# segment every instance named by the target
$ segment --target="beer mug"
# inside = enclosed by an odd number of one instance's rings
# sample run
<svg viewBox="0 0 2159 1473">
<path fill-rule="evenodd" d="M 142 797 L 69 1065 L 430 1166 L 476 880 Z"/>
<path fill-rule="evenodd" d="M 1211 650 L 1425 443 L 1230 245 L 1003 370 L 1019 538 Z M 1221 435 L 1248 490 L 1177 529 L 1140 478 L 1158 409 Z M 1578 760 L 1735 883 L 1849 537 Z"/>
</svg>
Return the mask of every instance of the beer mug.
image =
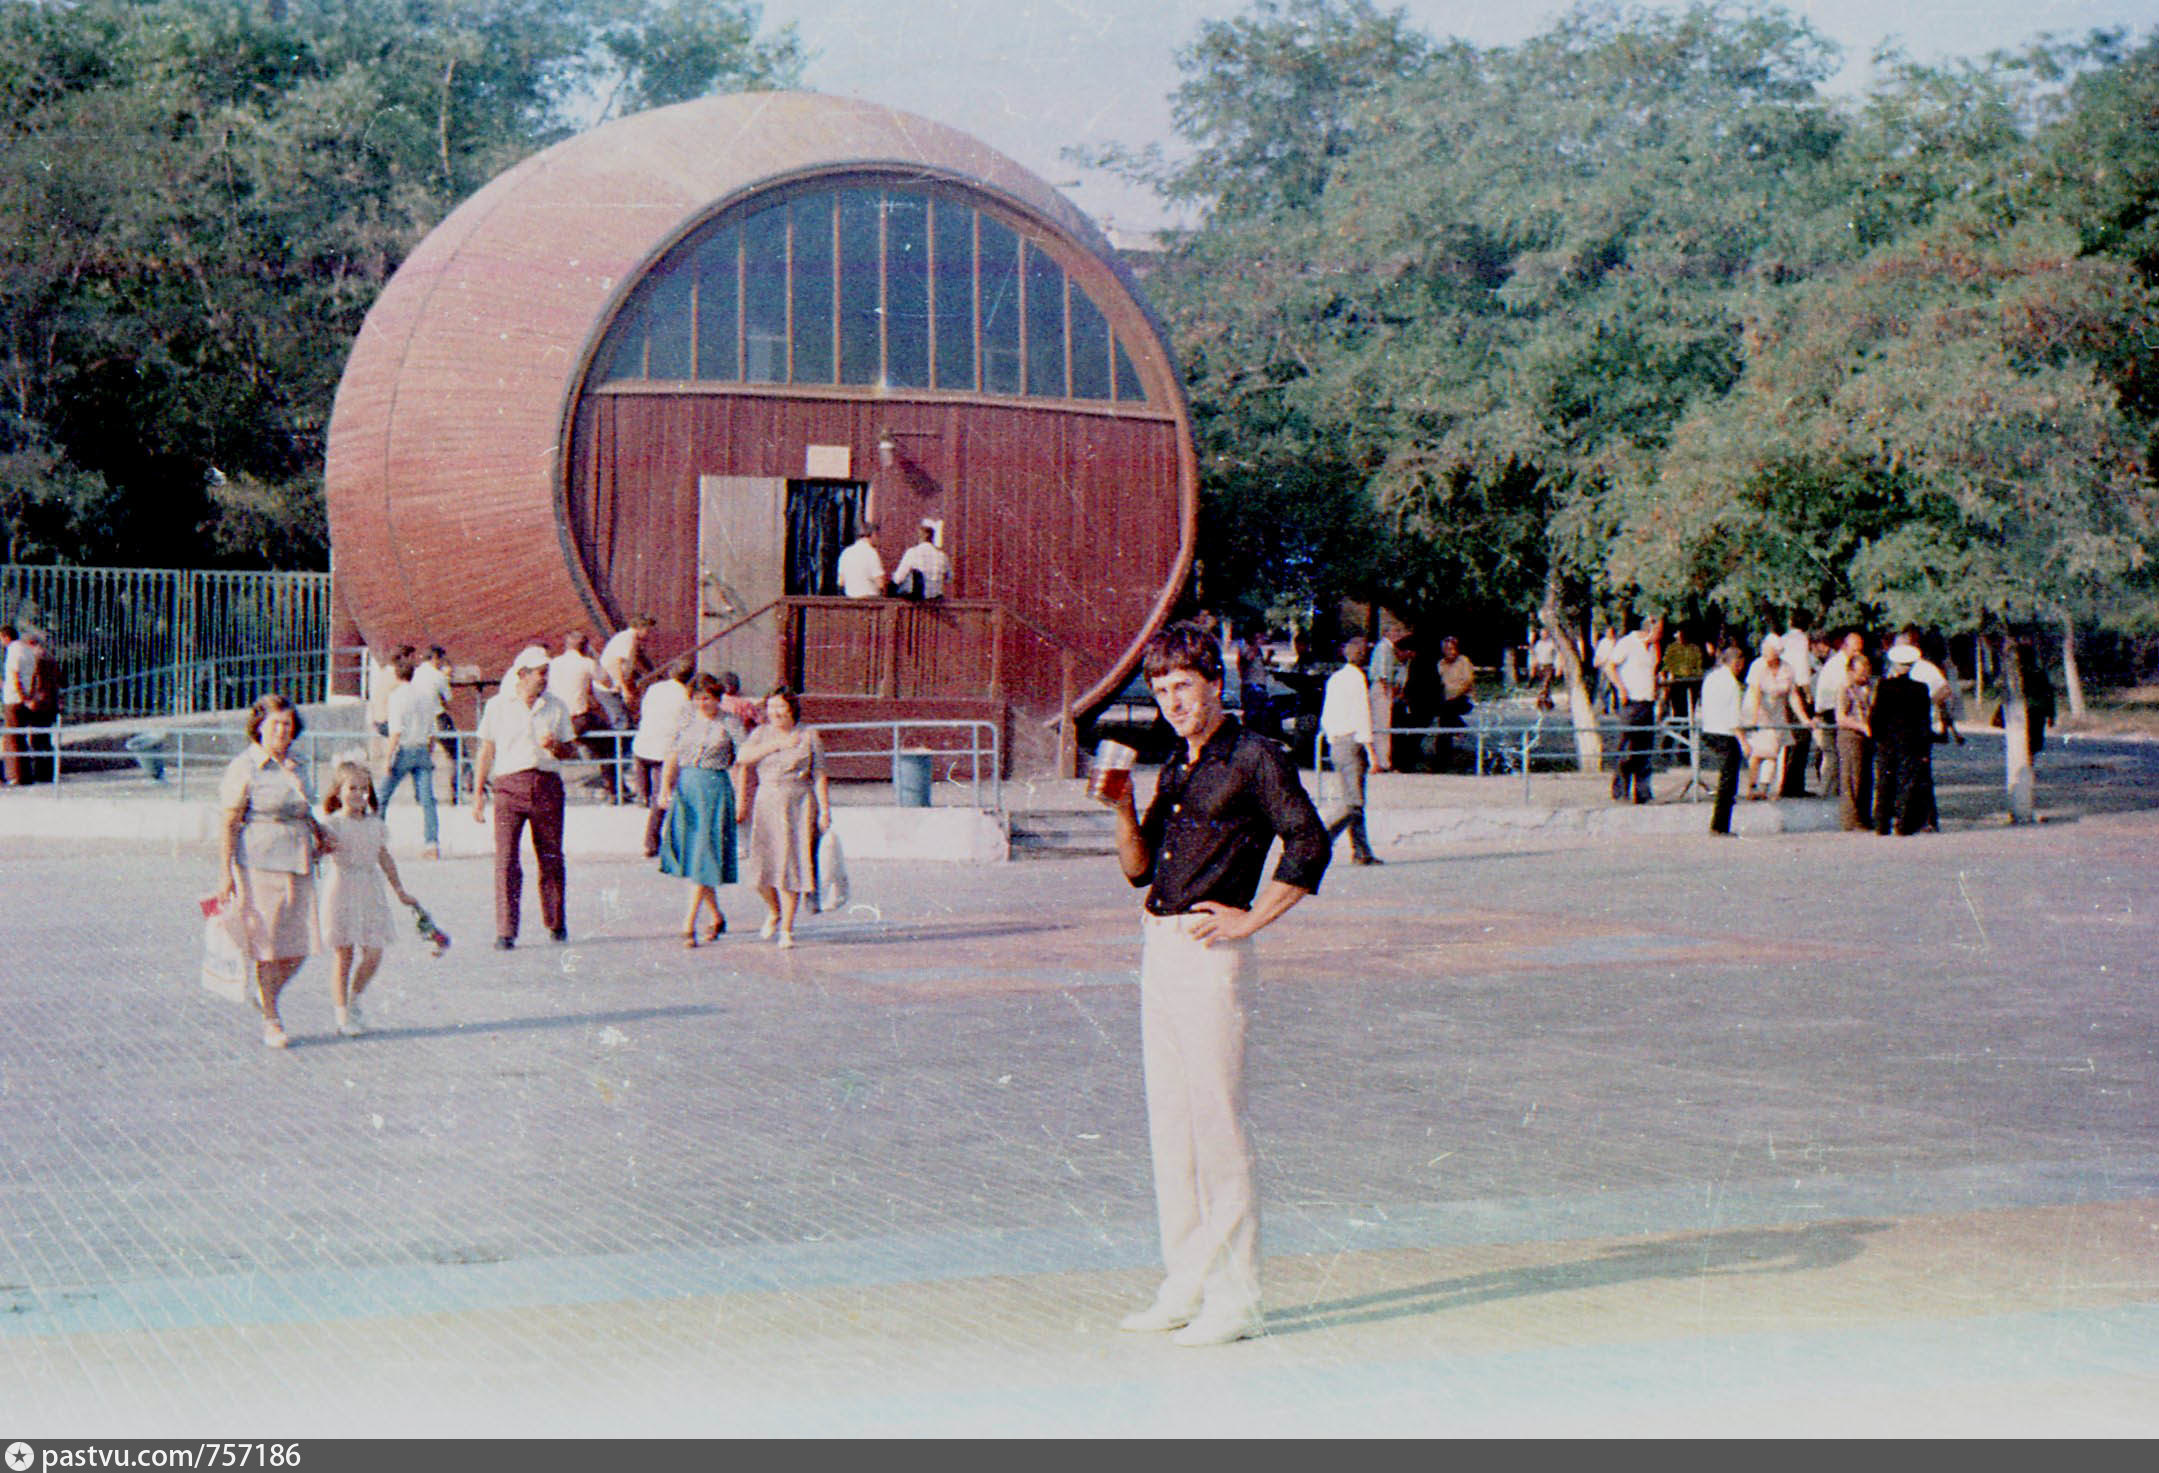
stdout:
<svg viewBox="0 0 2159 1473">
<path fill-rule="evenodd" d="M 1134 748 L 1106 738 L 1099 743 L 1092 760 L 1087 794 L 1101 802 L 1120 803 L 1131 791 L 1131 774 L 1138 755 Z"/>
</svg>

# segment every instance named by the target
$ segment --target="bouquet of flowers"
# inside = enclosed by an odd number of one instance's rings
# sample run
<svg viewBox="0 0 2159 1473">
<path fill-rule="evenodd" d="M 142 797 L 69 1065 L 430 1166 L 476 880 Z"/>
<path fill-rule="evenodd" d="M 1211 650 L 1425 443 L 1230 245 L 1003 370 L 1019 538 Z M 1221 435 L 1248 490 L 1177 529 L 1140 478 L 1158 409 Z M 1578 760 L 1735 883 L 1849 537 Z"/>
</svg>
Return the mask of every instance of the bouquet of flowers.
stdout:
<svg viewBox="0 0 2159 1473">
<path fill-rule="evenodd" d="M 411 906 L 415 920 L 415 928 L 421 939 L 432 946 L 434 956 L 440 958 L 451 946 L 451 935 L 438 926 L 425 908 L 415 902 Z"/>
</svg>

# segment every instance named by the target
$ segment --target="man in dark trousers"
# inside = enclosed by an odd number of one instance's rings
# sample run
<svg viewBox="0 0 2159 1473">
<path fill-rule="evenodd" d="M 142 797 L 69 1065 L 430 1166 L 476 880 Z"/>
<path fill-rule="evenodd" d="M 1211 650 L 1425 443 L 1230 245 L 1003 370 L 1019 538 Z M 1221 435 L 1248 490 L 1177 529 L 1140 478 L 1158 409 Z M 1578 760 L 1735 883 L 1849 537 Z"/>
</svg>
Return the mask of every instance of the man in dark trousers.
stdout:
<svg viewBox="0 0 2159 1473">
<path fill-rule="evenodd" d="M 1875 748 L 1875 830 L 1878 835 L 1917 833 L 1930 822 L 1934 809 L 1931 757 L 1933 741 L 1933 701 L 1925 686 L 1912 675 L 1919 652 L 1910 643 L 1899 643 L 1888 652 L 1890 674 L 1877 686 L 1870 722 Z"/>
<path fill-rule="evenodd" d="M 1120 1322 L 1127 1332 L 1170 1332 L 1181 1347 L 1226 1344 L 1260 1332 L 1259 1227 L 1252 1154 L 1243 1119 L 1244 978 L 1251 969 L 1255 934 L 1317 889 L 1328 863 L 1331 841 L 1284 748 L 1244 728 L 1222 708 L 1223 667 L 1218 642 L 1196 624 L 1172 625 L 1149 644 L 1142 668 L 1164 717 L 1183 744 L 1165 763 L 1143 820 L 1128 787 L 1096 795 L 1115 810 L 1119 864 L 1134 886 L 1145 885 L 1141 980 L 1144 1075 L 1165 1276 L 1153 1303 Z M 1264 860 L 1277 837 L 1284 849 L 1272 879 L 1261 889 Z"/>
<path fill-rule="evenodd" d="M 1745 760 L 1742 748 L 1743 692 L 1742 676 L 1746 666 L 1746 652 L 1737 644 L 1727 644 L 1719 653 L 1715 667 L 1702 681 L 1698 704 L 1702 741 L 1707 752 L 1719 762 L 1710 830 L 1713 834 L 1729 836 L 1740 770 Z"/>
<path fill-rule="evenodd" d="M 562 848 L 565 796 L 558 765 L 575 754 L 573 727 L 568 709 L 545 689 L 550 659 L 544 647 L 528 646 L 512 661 L 506 686 L 488 701 L 478 725 L 479 748 L 475 764 L 473 816 L 476 823 L 488 823 L 490 799 L 494 804 L 496 947 L 511 950 L 519 933 L 523 882 L 520 848 L 525 827 L 531 828 L 543 918 L 555 942 L 566 942 L 565 869 Z"/>
<path fill-rule="evenodd" d="M 1612 800 L 1646 804 L 1652 801 L 1652 762 L 1655 739 L 1656 703 L 1664 628 L 1662 616 L 1650 616 L 1634 631 L 1615 643 L 1607 665 L 1620 698 L 1620 757 L 1612 784 Z"/>
</svg>

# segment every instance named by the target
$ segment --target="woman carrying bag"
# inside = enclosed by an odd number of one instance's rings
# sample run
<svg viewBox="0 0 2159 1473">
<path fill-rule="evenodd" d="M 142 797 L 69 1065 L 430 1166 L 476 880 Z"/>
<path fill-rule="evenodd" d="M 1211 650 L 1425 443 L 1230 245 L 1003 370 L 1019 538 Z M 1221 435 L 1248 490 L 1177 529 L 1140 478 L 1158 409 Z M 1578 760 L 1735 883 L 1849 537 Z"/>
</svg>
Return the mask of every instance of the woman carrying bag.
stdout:
<svg viewBox="0 0 2159 1473">
<path fill-rule="evenodd" d="M 766 918 L 760 934 L 770 939 L 776 932 L 778 948 L 794 947 L 794 921 L 803 896 L 814 896 L 817 886 L 815 853 L 818 838 L 831 828 L 830 797 L 823 742 L 816 732 L 800 724 L 800 699 L 784 684 L 773 691 L 766 701 L 766 723 L 744 743 L 737 757 L 738 786 L 737 821 L 749 824 L 748 875 L 766 906 Z"/>
<path fill-rule="evenodd" d="M 245 954 L 253 960 L 264 1045 L 281 1050 L 289 1044 L 278 1011 L 279 993 L 319 943 L 313 876 L 317 857 L 335 848 L 335 841 L 314 815 L 314 798 L 291 749 L 303 726 L 298 710 L 285 696 L 273 692 L 260 697 L 250 709 L 247 726 L 251 745 L 228 765 L 219 789 L 223 824 L 221 909 L 231 918 Z"/>
</svg>

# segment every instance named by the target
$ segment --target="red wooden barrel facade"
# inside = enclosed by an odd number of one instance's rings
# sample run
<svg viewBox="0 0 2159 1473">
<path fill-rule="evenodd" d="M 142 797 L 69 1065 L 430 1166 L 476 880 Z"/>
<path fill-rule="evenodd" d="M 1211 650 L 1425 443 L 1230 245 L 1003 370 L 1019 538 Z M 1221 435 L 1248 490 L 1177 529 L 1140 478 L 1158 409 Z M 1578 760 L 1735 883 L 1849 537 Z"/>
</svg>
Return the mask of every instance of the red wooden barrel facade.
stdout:
<svg viewBox="0 0 2159 1473">
<path fill-rule="evenodd" d="M 800 586 L 764 616 L 777 664 L 741 670 L 747 685 L 797 677 L 822 720 L 1004 708 L 1020 744 L 1070 696 L 1081 710 L 1107 695 L 1166 616 L 1192 560 L 1197 485 L 1187 413 L 1170 356 L 1130 277 L 1098 231 L 1040 180 L 961 133 L 866 103 L 788 92 L 709 99 L 641 114 L 567 141 L 507 172 L 470 199 L 423 241 L 382 293 L 356 344 L 333 411 L 326 478 L 338 601 L 369 644 L 442 642 L 457 660 L 499 670 L 519 645 L 583 628 L 602 638 L 641 612 L 658 618 L 651 653 L 670 658 L 736 607 L 707 593 L 714 499 L 760 479 L 776 489 L 853 482 L 889 569 L 932 517 L 954 568 L 945 606 L 848 608 Z"/>
</svg>

